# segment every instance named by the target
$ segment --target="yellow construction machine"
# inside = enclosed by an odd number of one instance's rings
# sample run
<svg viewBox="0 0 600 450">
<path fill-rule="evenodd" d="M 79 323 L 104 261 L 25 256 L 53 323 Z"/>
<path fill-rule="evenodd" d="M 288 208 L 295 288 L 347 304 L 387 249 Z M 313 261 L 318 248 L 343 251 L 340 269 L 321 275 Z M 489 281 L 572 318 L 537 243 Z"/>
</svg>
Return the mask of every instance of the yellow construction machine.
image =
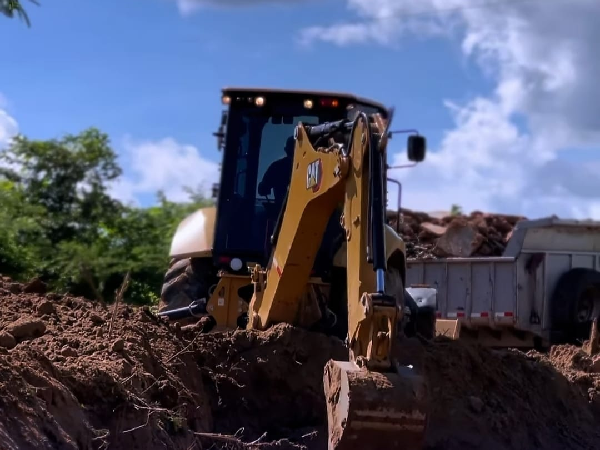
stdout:
<svg viewBox="0 0 600 450">
<path fill-rule="evenodd" d="M 187 221 L 178 231 L 180 249 L 183 241 L 213 243 L 211 248 L 192 250 L 205 259 L 209 254 L 215 267 L 221 264 L 216 281 L 206 298 L 192 298 L 188 306 L 164 302 L 159 314 L 177 320 L 189 317 L 210 317 L 214 330 L 242 328 L 262 330 L 281 322 L 345 338 L 349 353 L 348 361 L 329 361 L 324 369 L 324 389 L 327 406 L 330 449 L 421 449 L 427 420 L 427 408 L 422 378 L 409 367 L 402 367 L 392 358 L 398 337 L 417 321 L 405 287 L 405 244 L 385 220 L 387 197 L 387 149 L 393 112 L 377 103 L 346 94 L 258 89 L 225 89 L 222 102 L 228 106 L 218 137 L 224 152 L 217 207 L 199 219 Z M 427 141 L 415 132 L 408 137 L 408 158 L 418 163 L 424 159 Z M 200 227 L 213 221 L 214 235 Z M 178 255 L 192 260 L 191 250 Z M 278 160 L 275 155 L 284 149 L 287 155 Z M 204 238 L 194 240 L 194 232 Z M 179 276 L 187 276 L 187 267 Z"/>
</svg>

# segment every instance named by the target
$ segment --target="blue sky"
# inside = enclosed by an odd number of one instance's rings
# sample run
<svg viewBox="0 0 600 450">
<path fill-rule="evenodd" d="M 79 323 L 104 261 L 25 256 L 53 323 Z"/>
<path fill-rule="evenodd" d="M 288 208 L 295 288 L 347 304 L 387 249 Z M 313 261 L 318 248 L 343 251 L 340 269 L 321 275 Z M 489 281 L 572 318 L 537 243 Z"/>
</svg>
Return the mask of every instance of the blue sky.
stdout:
<svg viewBox="0 0 600 450">
<path fill-rule="evenodd" d="M 181 199 L 182 182 L 193 183 L 194 172 L 201 179 L 211 180 L 219 157 L 212 134 L 220 117 L 220 89 L 227 85 L 239 85 L 350 91 L 396 107 L 395 127 L 416 127 L 428 137 L 432 160 L 415 169 L 397 174 L 406 181 L 405 204 L 416 209 L 448 209 L 453 202 L 463 204 L 468 209 L 492 209 L 541 215 L 557 210 L 573 216 L 600 213 L 595 197 L 584 199 L 577 210 L 561 208 L 561 196 L 540 191 L 541 201 L 513 203 L 522 190 L 531 190 L 527 172 L 504 190 L 502 177 L 516 172 L 501 158 L 501 167 L 490 166 L 489 161 L 498 155 L 516 155 L 521 171 L 524 164 L 533 164 L 531 174 L 548 169 L 533 162 L 550 150 L 549 160 L 595 163 L 595 150 L 584 150 L 579 147 L 594 147 L 595 140 L 569 146 L 572 156 L 559 156 L 559 147 L 545 150 L 533 130 L 540 129 L 540 114 L 525 101 L 514 75 L 502 75 L 502 59 L 481 62 L 488 51 L 480 41 L 478 50 L 464 50 L 469 41 L 486 40 L 477 31 L 482 17 L 469 17 L 460 10 L 465 1 L 452 0 L 460 14 L 438 17 L 439 5 L 433 0 L 424 2 L 417 15 L 404 19 L 392 8 L 409 4 L 401 0 L 372 0 L 388 17 L 384 23 L 358 0 L 246 2 L 247 6 L 210 7 L 197 0 L 201 8 L 185 14 L 176 0 L 41 0 L 40 8 L 25 1 L 33 25 L 30 29 L 18 20 L 3 19 L 0 36 L 5 45 L 0 70 L 0 87 L 5 111 L 17 122 L 19 132 L 34 138 L 51 138 L 95 126 L 109 134 L 122 159 L 126 177 L 117 191 L 122 197 L 148 204 L 157 188 L 165 189 L 173 199 Z M 522 158 L 523 146 L 540 147 L 533 159 Z M 346 21 L 353 21 L 352 39 L 342 38 Z M 169 164 L 167 152 L 174 154 L 173 167 L 161 176 L 155 174 Z M 494 185 L 484 193 L 481 186 L 491 175 Z M 513 107 L 500 88 L 522 103 Z M 392 141 L 396 151 L 403 152 L 403 138 Z M 385 42 L 373 38 L 373 29 L 386 36 Z M 302 35 L 314 37 L 309 44 L 298 41 Z M 179 165 L 188 167 L 183 176 L 176 176 Z M 482 7 L 476 14 L 498 13 Z M 306 29 L 324 27 L 310 34 Z M 222 5 L 240 2 L 223 0 Z M 454 102 L 454 110 L 445 101 Z"/>
</svg>

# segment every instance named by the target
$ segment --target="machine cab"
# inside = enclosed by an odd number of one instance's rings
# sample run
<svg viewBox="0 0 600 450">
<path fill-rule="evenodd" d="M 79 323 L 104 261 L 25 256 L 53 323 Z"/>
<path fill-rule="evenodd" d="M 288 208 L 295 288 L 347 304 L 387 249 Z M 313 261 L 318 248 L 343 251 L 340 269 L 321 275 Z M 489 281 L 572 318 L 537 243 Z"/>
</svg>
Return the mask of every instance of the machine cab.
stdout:
<svg viewBox="0 0 600 450">
<path fill-rule="evenodd" d="M 385 117 L 386 111 L 383 105 L 346 94 L 265 89 L 227 88 L 222 91 L 222 101 L 226 108 L 223 112 L 221 126 L 217 134 L 218 144 L 223 153 L 220 184 L 214 192 L 218 199 L 213 248 L 216 266 L 236 271 L 244 270 L 249 262 L 255 262 L 264 266 L 268 261 L 271 249 L 271 237 L 279 215 L 291 177 L 294 143 L 294 129 L 299 122 L 313 125 L 353 117 L 359 109 L 368 113 L 379 112 Z"/>
</svg>

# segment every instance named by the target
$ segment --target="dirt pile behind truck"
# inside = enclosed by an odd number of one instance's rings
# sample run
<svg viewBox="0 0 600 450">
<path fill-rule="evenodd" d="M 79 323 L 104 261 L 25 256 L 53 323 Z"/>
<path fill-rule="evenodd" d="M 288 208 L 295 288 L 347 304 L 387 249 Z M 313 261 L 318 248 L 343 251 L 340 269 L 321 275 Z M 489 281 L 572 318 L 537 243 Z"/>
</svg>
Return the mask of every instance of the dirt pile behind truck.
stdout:
<svg viewBox="0 0 600 450">
<path fill-rule="evenodd" d="M 515 225 L 526 217 L 510 215 L 494 214 L 475 211 L 467 215 L 463 214 L 453 216 L 433 217 L 426 213 L 409 210 L 402 210 L 401 221 L 398 227 L 397 214 L 391 211 L 387 213 L 388 222 L 393 228 L 397 229 L 406 242 L 407 256 L 414 259 L 427 259 L 447 257 L 494 256 L 502 256 L 508 240 Z"/>
<path fill-rule="evenodd" d="M 326 449 L 325 404 L 322 391 L 322 368 L 329 358 L 345 359 L 346 353 L 341 341 L 280 324 L 264 333 L 244 331 L 199 335 L 195 327 L 181 329 L 164 323 L 142 308 L 119 307 L 113 319 L 113 308 L 46 292 L 39 283 L 23 286 L 4 278 L 0 284 L 0 449 L 130 449 L 287 448 Z M 547 356 L 509 351 L 493 351 L 451 342 L 422 343 L 411 339 L 399 347 L 399 357 L 425 373 L 432 407 L 427 443 L 427 450 L 501 449 L 600 449 L 600 400 L 600 362 L 571 347 L 557 347 Z"/>
</svg>

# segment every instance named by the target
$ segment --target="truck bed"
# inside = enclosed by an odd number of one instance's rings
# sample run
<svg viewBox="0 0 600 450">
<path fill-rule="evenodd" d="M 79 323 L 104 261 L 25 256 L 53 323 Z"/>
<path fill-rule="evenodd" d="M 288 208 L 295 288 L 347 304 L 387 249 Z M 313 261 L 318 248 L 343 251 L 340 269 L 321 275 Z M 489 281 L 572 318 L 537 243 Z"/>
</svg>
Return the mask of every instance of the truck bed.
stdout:
<svg viewBox="0 0 600 450">
<path fill-rule="evenodd" d="M 437 317 L 443 319 L 459 319 L 463 327 L 474 330 L 482 329 L 530 333 L 543 339 L 547 338 L 550 326 L 550 304 L 555 287 L 561 275 L 571 269 L 580 267 L 600 271 L 600 224 L 596 222 L 579 222 L 551 218 L 532 221 L 525 221 L 518 224 L 503 257 L 452 258 L 425 260 L 407 260 L 407 287 L 425 284 L 437 289 Z"/>
</svg>

